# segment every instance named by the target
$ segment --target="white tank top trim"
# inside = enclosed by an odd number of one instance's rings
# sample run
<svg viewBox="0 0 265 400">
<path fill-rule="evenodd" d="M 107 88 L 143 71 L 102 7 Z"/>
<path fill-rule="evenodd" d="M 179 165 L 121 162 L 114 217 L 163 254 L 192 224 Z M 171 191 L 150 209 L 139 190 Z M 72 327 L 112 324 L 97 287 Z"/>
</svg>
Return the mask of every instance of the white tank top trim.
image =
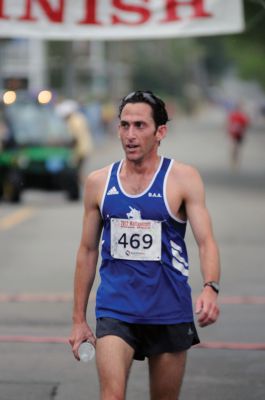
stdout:
<svg viewBox="0 0 265 400">
<path fill-rule="evenodd" d="M 101 202 L 100 206 L 100 210 L 102 216 L 103 214 L 103 207 L 106 194 L 110 178 L 112 170 L 114 163 L 112 163 L 109 168 L 107 179 L 105 185 L 104 191 Z"/>
<path fill-rule="evenodd" d="M 169 166 L 165 176 L 163 188 L 163 195 L 166 208 L 171 218 L 180 223 L 187 223 L 187 220 L 183 220 L 181 219 L 176 217 L 172 212 L 169 206 L 169 205 L 166 192 L 166 186 L 169 173 L 173 165 L 174 160 L 172 159 Z"/>
<path fill-rule="evenodd" d="M 142 192 L 138 194 L 134 195 L 130 194 L 127 193 L 122 186 L 119 175 L 121 170 L 122 164 L 124 160 L 121 160 L 117 173 L 117 177 L 118 183 L 120 187 L 121 192 L 126 196 L 130 198 L 136 198 L 140 197 L 144 195 L 149 191 L 153 184 L 161 168 L 163 161 L 164 157 L 161 157 L 160 163 L 150 183 L 146 189 Z"/>
</svg>

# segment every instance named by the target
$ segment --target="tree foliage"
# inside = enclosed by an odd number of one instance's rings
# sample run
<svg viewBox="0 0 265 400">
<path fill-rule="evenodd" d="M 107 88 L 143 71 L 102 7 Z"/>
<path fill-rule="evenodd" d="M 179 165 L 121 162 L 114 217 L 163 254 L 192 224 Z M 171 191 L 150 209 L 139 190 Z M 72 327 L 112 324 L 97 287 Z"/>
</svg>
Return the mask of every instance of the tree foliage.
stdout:
<svg viewBox="0 0 265 400">
<path fill-rule="evenodd" d="M 245 22 L 246 26 L 244 32 L 237 34 L 210 36 L 191 38 L 178 38 L 163 40 L 123 41 L 117 45 L 117 42 L 109 42 L 106 46 L 106 62 L 109 73 L 107 80 L 117 82 L 126 81 L 134 89 L 140 88 L 151 89 L 161 94 L 177 98 L 184 101 L 190 96 L 196 96 L 195 87 L 203 92 L 208 85 L 215 84 L 231 67 L 242 78 L 248 80 L 257 80 L 265 89 L 265 0 L 244 0 Z M 70 63 L 69 49 L 65 44 L 55 43 L 50 45 L 51 75 L 51 83 L 61 84 L 61 80 L 68 81 L 67 75 L 60 72 L 66 68 L 64 60 L 68 58 Z M 115 91 L 121 85 L 114 85 L 111 91 Z M 91 70 L 86 72 L 90 76 Z"/>
<path fill-rule="evenodd" d="M 133 82 L 135 87 L 154 88 L 157 92 L 175 96 L 182 97 L 185 87 L 185 83 L 193 81 L 193 72 L 195 60 L 200 56 L 200 46 L 193 40 L 182 39 L 176 40 L 173 39 L 165 41 L 161 40 L 141 42 L 137 43 L 134 51 L 137 55 L 135 64 L 133 70 Z"/>
<path fill-rule="evenodd" d="M 190 39 L 173 39 L 166 41 L 156 41 L 151 44 L 141 44 L 134 47 L 134 58 L 136 61 L 133 68 L 133 84 L 137 87 L 151 87 L 158 91 L 165 91 L 170 94 L 180 96 L 184 95 L 186 83 L 196 81 L 200 86 L 203 76 L 209 84 L 216 80 L 224 74 L 226 70 L 233 68 L 244 79 L 257 80 L 265 89 L 265 0 L 244 0 L 245 29 L 242 33 L 220 36 L 213 36 Z"/>
<path fill-rule="evenodd" d="M 236 67 L 241 77 L 245 79 L 253 79 L 257 81 L 265 88 L 265 40 L 264 42 L 265 34 L 265 0 L 244 0 L 245 16 L 245 21 L 246 25 L 245 30 L 242 34 L 225 38 L 224 43 L 226 52 L 227 60 Z"/>
</svg>

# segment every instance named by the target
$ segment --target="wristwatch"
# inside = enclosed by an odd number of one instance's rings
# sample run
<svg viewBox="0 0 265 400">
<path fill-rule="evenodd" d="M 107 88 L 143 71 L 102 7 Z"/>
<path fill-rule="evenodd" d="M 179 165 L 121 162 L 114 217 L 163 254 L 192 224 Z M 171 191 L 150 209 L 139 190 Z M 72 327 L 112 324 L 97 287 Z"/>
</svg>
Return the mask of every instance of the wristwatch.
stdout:
<svg viewBox="0 0 265 400">
<path fill-rule="evenodd" d="M 208 281 L 210 282 L 206 282 L 204 285 L 204 287 L 209 286 L 218 294 L 220 289 L 220 287 L 218 283 L 214 281 Z"/>
</svg>

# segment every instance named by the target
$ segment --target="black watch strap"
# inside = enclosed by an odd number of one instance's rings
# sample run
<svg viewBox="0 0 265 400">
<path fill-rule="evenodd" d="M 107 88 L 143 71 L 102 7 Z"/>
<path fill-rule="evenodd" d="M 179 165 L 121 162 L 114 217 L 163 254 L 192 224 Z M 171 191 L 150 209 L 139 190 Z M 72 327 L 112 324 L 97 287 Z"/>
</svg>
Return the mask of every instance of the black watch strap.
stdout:
<svg viewBox="0 0 265 400">
<path fill-rule="evenodd" d="M 210 287 L 218 294 L 220 290 L 220 287 L 218 283 L 214 281 L 209 281 L 210 282 L 206 282 L 204 285 L 204 287 L 208 286 Z"/>
</svg>

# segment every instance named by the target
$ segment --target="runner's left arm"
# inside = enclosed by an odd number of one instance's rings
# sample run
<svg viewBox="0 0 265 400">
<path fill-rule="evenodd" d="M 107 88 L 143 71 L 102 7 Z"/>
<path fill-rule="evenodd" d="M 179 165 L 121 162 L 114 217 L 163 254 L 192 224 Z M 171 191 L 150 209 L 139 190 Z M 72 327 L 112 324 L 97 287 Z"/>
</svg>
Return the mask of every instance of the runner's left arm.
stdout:
<svg viewBox="0 0 265 400">
<path fill-rule="evenodd" d="M 196 241 L 199 249 L 201 271 L 204 283 L 212 281 L 219 282 L 220 278 L 220 263 L 218 247 L 214 237 L 211 220 L 210 216 L 205 203 L 205 194 L 203 182 L 199 174 L 195 169 L 190 167 L 187 180 L 188 184 L 185 195 L 185 202 L 187 215 Z M 198 324 L 203 327 L 215 322 L 217 320 L 219 313 L 219 308 L 217 304 L 217 294 L 211 287 L 207 286 L 203 288 L 196 302 L 195 310 L 198 315 Z"/>
</svg>

